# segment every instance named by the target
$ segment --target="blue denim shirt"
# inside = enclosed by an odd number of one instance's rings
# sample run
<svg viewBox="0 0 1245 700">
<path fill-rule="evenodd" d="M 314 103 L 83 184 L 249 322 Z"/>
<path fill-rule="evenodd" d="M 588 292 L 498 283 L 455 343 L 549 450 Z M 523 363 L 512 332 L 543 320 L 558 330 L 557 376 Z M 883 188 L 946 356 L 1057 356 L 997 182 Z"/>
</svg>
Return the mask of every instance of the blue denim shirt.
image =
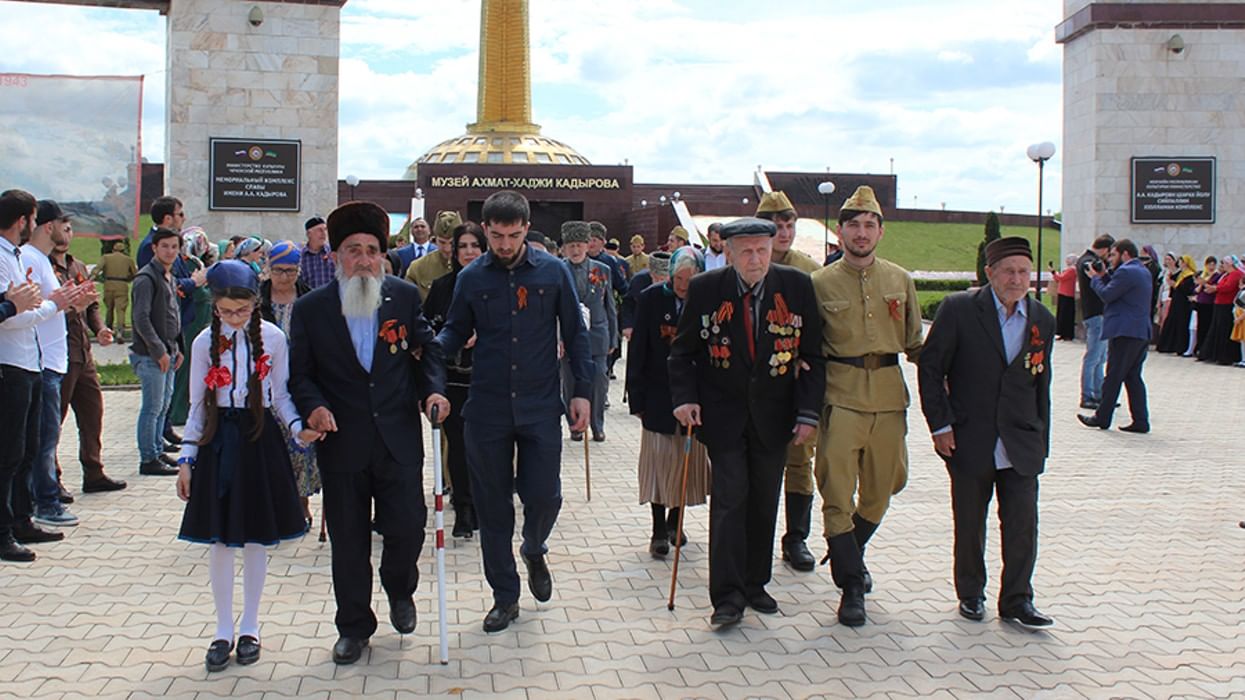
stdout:
<svg viewBox="0 0 1245 700">
<path fill-rule="evenodd" d="M 522 259 L 512 270 L 502 266 L 488 251 L 459 273 L 447 319 L 437 338 L 447 357 L 456 354 L 472 333 L 476 333 L 470 391 L 462 413 L 467 420 L 494 425 L 526 425 L 557 418 L 563 413 L 558 352 L 559 329 L 575 382 L 573 397 L 588 399 L 591 395 L 592 360 L 590 355 L 588 331 L 582 319 L 571 273 L 559 259 L 527 246 Z"/>
</svg>

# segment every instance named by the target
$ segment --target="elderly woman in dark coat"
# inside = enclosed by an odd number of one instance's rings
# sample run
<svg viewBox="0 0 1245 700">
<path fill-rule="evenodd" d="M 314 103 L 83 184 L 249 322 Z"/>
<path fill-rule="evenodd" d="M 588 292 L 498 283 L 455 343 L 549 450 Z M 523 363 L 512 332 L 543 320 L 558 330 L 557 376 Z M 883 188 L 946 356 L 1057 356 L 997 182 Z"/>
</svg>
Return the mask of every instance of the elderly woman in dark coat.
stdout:
<svg viewBox="0 0 1245 700">
<path fill-rule="evenodd" d="M 683 494 L 683 455 L 685 436 L 680 435 L 674 417 L 667 370 L 667 360 L 691 277 L 705 269 L 702 253 L 686 245 L 676 250 L 669 261 L 670 277 L 666 283 L 652 285 L 641 294 L 637 305 L 633 333 L 629 343 L 626 379 L 630 412 L 640 417 L 643 425 L 638 463 L 640 504 L 650 503 L 652 511 L 652 534 L 649 551 L 653 557 L 663 558 L 678 535 L 679 506 L 704 504 L 710 488 L 710 465 L 705 447 L 698 441 L 692 441 L 686 489 Z M 654 258 L 649 262 L 655 276 L 661 260 Z"/>
</svg>

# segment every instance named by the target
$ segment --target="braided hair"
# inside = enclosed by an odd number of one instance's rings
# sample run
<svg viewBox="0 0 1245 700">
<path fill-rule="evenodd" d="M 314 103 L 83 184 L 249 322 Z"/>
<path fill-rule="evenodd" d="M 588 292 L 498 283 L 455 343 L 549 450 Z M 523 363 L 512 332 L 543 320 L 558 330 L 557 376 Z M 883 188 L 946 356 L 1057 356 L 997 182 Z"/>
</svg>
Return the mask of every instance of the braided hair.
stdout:
<svg viewBox="0 0 1245 700">
<path fill-rule="evenodd" d="M 265 355 L 262 336 L 262 317 L 260 307 L 257 302 L 253 309 L 248 330 L 251 352 L 248 385 L 248 407 L 251 413 L 254 427 L 248 437 L 253 442 L 257 441 L 262 434 L 264 427 L 265 412 L 262 382 L 258 371 L 257 360 Z"/>
<path fill-rule="evenodd" d="M 254 426 L 247 439 L 256 442 L 263 433 L 265 413 L 262 384 L 256 366 L 256 360 L 264 355 L 262 335 L 262 318 L 259 304 L 255 303 L 247 330 L 251 353 L 247 388 L 248 392 L 247 403 L 253 419 Z M 204 392 L 205 422 L 202 436 L 197 444 L 204 447 L 214 438 L 218 425 L 217 400 L 216 390 L 210 387 Z M 210 369 L 220 367 L 221 341 L 221 318 L 213 309 L 210 330 L 209 356 Z M 239 288 L 230 288 L 213 294 L 213 302 L 223 299 L 251 300 L 258 302 L 257 296 L 248 290 Z"/>
</svg>

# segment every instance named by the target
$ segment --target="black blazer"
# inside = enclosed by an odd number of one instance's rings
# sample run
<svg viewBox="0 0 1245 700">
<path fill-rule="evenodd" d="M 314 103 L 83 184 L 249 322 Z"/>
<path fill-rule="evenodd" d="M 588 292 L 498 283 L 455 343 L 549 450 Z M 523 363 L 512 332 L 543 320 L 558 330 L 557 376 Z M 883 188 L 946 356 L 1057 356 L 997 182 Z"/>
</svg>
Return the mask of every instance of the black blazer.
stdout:
<svg viewBox="0 0 1245 700">
<path fill-rule="evenodd" d="M 738 280 L 734 268 L 726 267 L 693 276 L 668 362 L 672 404 L 700 403 L 703 425 L 697 434 L 707 446 L 730 444 L 744 434 L 751 423 L 765 447 L 778 448 L 789 443 L 798 414 L 816 422 L 821 410 L 825 386 L 824 359 L 820 353 L 822 324 L 809 274 L 786 266 L 772 265 L 765 279 L 762 306 L 757 319 L 756 362 L 749 361 Z M 774 311 L 779 294 L 794 318 L 777 333 L 771 331 L 769 316 Z M 770 363 L 780 343 L 790 345 L 790 360 L 781 365 L 785 370 L 775 376 L 770 371 L 780 369 Z M 713 318 L 725 303 L 731 310 L 729 321 L 714 323 Z M 711 347 L 719 352 L 728 347 L 726 361 L 711 356 Z M 795 372 L 799 359 L 810 365 L 810 371 Z"/>
<path fill-rule="evenodd" d="M 424 457 L 419 403 L 432 393 L 445 394 L 445 368 L 441 350 L 430 325 L 422 314 L 418 288 L 409 283 L 388 275 L 382 284 L 378 326 L 383 328 L 390 319 L 407 329 L 407 351 L 390 352 L 391 343 L 377 337 L 370 375 L 358 362 L 341 307 L 339 284 L 336 280 L 301 297 L 295 303 L 291 321 L 289 390 L 304 422 L 317 407 L 324 406 L 333 412 L 339 431 L 328 434 L 316 449 L 321 470 L 347 473 L 364 469 L 378 433 L 396 462 L 418 469 Z M 411 352 L 422 347 L 422 358 L 416 361 Z"/>
<path fill-rule="evenodd" d="M 977 291 L 952 294 L 943 301 L 925 341 L 918 363 L 919 389 L 922 409 L 931 432 L 952 425 L 957 448 L 948 462 L 951 468 L 986 476 L 995 469 L 993 451 L 1000 436 L 1015 471 L 1026 476 L 1040 474 L 1049 453 L 1051 364 L 1050 354 L 1054 347 L 1055 318 L 1043 305 L 1026 296 L 1027 327 L 1025 343 L 1013 361 L 1007 364 L 1002 335 L 990 286 Z M 1041 365 L 1039 371 L 1025 365 Z"/>
<path fill-rule="evenodd" d="M 647 430 L 668 435 L 679 432 L 679 426 L 673 416 L 667 361 L 678 324 L 677 298 L 667 284 L 649 286 L 640 295 L 635 309 L 633 332 L 628 348 L 626 381 L 630 414 L 641 416 L 643 427 Z M 632 279 L 633 291 L 636 277 Z"/>
</svg>

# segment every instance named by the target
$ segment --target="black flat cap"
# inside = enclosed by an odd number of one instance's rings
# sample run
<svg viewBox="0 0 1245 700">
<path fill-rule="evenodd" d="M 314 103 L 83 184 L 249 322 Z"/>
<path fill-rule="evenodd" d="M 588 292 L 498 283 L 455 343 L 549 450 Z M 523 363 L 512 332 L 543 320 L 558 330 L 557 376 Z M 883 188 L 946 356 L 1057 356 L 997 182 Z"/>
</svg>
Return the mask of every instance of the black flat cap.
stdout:
<svg viewBox="0 0 1245 700">
<path fill-rule="evenodd" d="M 745 217 L 723 224 L 719 236 L 724 240 L 738 236 L 762 236 L 773 237 L 776 233 L 776 226 L 772 221 L 751 217 Z"/>
</svg>

